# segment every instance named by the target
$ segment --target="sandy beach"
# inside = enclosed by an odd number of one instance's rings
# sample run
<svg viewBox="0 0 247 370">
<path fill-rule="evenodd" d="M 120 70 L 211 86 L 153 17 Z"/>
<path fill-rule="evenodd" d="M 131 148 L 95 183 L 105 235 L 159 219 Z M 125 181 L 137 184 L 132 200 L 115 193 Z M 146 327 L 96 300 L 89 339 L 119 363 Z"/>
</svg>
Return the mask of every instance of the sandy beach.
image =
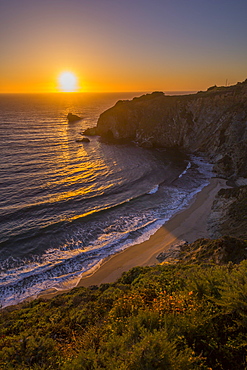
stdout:
<svg viewBox="0 0 247 370">
<path fill-rule="evenodd" d="M 139 266 L 154 265 L 158 263 L 156 256 L 161 252 L 168 250 L 173 244 L 175 245 L 182 241 L 193 242 L 199 238 L 208 237 L 207 226 L 207 220 L 215 197 L 218 191 L 223 187 L 227 187 L 224 179 L 212 178 L 209 185 L 196 195 L 189 207 L 183 210 L 174 216 L 158 230 L 148 240 L 136 245 L 134 245 L 119 253 L 110 257 L 102 263 L 99 269 L 89 276 L 85 274 L 81 279 L 78 285 L 87 287 L 91 285 L 98 285 L 102 283 L 111 283 L 121 276 L 124 271 L 128 271 L 131 267 Z"/>
<path fill-rule="evenodd" d="M 200 238 L 209 237 L 207 229 L 207 220 L 214 200 L 216 195 L 221 188 L 227 188 L 226 180 L 217 178 L 212 178 L 207 186 L 202 189 L 194 198 L 189 206 L 175 215 L 159 229 L 147 240 L 139 244 L 134 245 L 117 254 L 111 256 L 102 262 L 99 268 L 92 273 L 85 273 L 80 280 L 77 286 L 82 286 L 87 287 L 93 285 L 99 285 L 103 283 L 109 283 L 113 282 L 121 276 L 123 272 L 127 271 L 133 267 L 138 266 L 149 266 L 158 264 L 157 255 L 163 251 L 167 251 L 182 241 L 192 242 Z M 59 291 L 52 289 L 39 295 L 39 297 L 46 298 L 50 298 L 55 295 L 65 292 L 67 290 Z"/>
</svg>

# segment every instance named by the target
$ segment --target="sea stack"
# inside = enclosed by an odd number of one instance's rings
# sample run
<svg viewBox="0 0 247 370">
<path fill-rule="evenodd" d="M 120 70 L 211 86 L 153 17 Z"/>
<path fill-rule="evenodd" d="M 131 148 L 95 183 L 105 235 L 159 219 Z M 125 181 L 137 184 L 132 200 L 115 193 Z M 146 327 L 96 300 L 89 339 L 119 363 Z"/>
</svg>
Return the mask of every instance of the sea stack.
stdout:
<svg viewBox="0 0 247 370">
<path fill-rule="evenodd" d="M 74 122 L 82 119 L 81 118 L 81 117 L 71 113 L 68 113 L 67 118 L 69 123 L 70 122 Z"/>
</svg>

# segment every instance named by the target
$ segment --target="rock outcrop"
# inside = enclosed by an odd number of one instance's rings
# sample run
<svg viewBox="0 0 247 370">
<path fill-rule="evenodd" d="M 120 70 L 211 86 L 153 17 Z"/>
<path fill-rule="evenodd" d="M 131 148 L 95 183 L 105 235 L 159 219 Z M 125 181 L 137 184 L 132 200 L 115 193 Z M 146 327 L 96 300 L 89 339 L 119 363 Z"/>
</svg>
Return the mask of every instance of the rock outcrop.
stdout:
<svg viewBox="0 0 247 370">
<path fill-rule="evenodd" d="M 187 243 L 183 244 L 173 255 L 173 258 L 168 258 L 168 261 L 166 255 L 164 255 L 164 262 L 174 263 L 193 264 L 213 264 L 224 265 L 230 262 L 237 264 L 243 260 L 247 259 L 247 240 L 245 240 L 228 236 L 223 237 L 218 239 L 213 240 L 204 238 L 196 240 L 195 242 L 189 244 Z"/>
<path fill-rule="evenodd" d="M 220 237 L 224 235 L 230 235 L 234 237 L 243 238 L 247 240 L 247 186 L 242 186 L 234 188 L 226 189 L 221 189 L 217 195 L 215 200 L 213 204 L 212 210 L 208 222 L 208 226 L 210 237 L 215 238 Z"/>
<path fill-rule="evenodd" d="M 84 138 L 80 138 L 75 140 L 76 142 L 81 143 L 89 143 L 90 141 L 91 140 L 85 137 Z"/>
<path fill-rule="evenodd" d="M 130 101 L 120 101 L 114 106 L 100 115 L 96 128 L 93 128 L 92 133 L 99 135 L 108 140 L 112 141 L 121 140 L 134 141 L 140 145 L 147 147 L 179 147 L 191 153 L 204 153 L 215 166 L 217 173 L 227 178 L 247 177 L 247 79 L 242 83 L 227 87 L 220 87 L 214 86 L 205 92 L 200 92 L 196 94 L 176 96 L 166 96 L 160 92 L 145 95 Z"/>
</svg>

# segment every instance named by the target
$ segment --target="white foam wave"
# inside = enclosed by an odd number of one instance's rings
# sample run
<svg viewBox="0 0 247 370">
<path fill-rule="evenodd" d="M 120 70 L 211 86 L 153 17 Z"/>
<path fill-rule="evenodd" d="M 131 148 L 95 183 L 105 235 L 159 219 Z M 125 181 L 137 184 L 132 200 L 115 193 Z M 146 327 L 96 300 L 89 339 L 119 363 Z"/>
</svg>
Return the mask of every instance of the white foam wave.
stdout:
<svg viewBox="0 0 247 370">
<path fill-rule="evenodd" d="M 191 159 L 198 167 L 199 172 L 203 174 L 207 178 L 211 178 L 213 175 L 213 164 L 208 162 L 203 158 L 198 156 L 192 155 L 191 154 Z"/>
<path fill-rule="evenodd" d="M 186 174 L 189 168 L 191 168 L 191 162 L 189 162 L 186 168 L 179 176 L 180 179 L 184 174 Z"/>
<path fill-rule="evenodd" d="M 159 188 L 159 185 L 155 185 L 147 194 L 151 194 L 149 195 L 154 194 L 158 191 Z"/>
</svg>

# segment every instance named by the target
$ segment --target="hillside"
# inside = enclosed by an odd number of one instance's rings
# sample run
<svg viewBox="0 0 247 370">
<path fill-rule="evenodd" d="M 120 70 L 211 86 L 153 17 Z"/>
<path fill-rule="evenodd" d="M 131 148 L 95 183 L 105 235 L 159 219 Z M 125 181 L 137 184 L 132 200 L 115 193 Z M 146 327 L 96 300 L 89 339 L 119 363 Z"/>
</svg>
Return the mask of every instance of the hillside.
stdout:
<svg viewBox="0 0 247 370">
<path fill-rule="evenodd" d="M 2 311 L 0 325 L 1 334 L 0 341 L 0 369 L 88 369 L 131 369 L 147 370 L 156 369 L 179 370 L 189 369 L 218 370 L 235 370 L 237 365 L 238 370 L 246 369 L 247 330 L 246 326 L 247 262 L 243 261 L 238 265 L 229 264 L 221 266 L 214 264 L 194 265 L 189 263 L 157 265 L 156 267 L 137 267 L 124 274 L 115 284 L 103 284 L 99 287 L 83 288 L 76 288 L 67 293 L 47 301 L 37 300 L 23 306 L 19 310 L 11 309 Z"/>
</svg>

